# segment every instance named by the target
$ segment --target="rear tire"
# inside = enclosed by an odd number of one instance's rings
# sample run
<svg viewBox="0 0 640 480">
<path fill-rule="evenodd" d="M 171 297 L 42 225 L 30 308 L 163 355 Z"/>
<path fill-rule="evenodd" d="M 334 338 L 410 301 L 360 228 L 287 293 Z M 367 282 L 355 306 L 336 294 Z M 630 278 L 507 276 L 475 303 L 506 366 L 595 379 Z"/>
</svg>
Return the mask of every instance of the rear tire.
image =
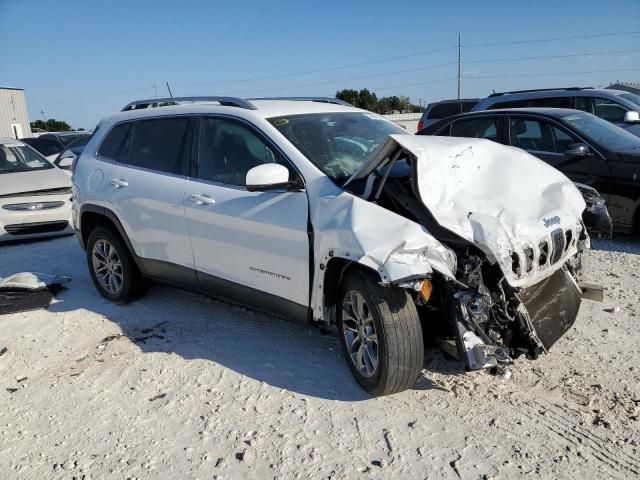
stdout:
<svg viewBox="0 0 640 480">
<path fill-rule="evenodd" d="M 98 227 L 91 231 L 87 241 L 87 261 L 90 274 L 96 288 L 103 297 L 113 302 L 120 303 L 125 303 L 141 296 L 147 291 L 148 287 L 146 282 L 142 277 L 128 249 L 119 235 L 108 228 Z"/>
<path fill-rule="evenodd" d="M 382 287 L 373 275 L 358 269 L 348 273 L 343 280 L 337 310 L 337 320 L 341 343 L 349 367 L 354 377 L 363 389 L 375 396 L 389 395 L 411 388 L 415 383 L 422 369 L 424 353 L 424 347 L 421 326 L 416 307 L 410 295 L 403 289 L 395 287 Z"/>
</svg>

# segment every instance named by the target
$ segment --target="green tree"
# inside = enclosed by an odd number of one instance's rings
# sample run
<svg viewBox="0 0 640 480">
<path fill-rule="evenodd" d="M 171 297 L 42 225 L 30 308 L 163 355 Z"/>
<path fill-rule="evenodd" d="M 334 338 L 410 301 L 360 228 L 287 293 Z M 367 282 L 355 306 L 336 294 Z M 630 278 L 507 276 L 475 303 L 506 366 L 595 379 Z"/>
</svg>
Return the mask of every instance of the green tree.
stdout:
<svg viewBox="0 0 640 480">
<path fill-rule="evenodd" d="M 378 111 L 378 100 L 376 94 L 371 92 L 367 88 L 361 89 L 358 93 L 358 102 L 357 106 L 360 108 L 371 111 L 376 112 Z"/>
<path fill-rule="evenodd" d="M 378 99 L 377 95 L 366 88 L 357 91 L 354 89 L 345 89 L 337 91 L 335 97 L 345 101 L 359 108 L 382 114 L 387 114 L 393 112 L 407 112 L 418 113 L 422 111 L 420 107 L 411 103 L 411 99 L 406 96 L 391 96 Z"/>
<path fill-rule="evenodd" d="M 42 120 L 37 120 L 30 123 L 31 128 L 39 128 L 44 130 L 56 132 L 67 131 L 71 131 L 72 127 L 65 121 L 58 120 L 54 119 L 47 119 L 46 123 Z"/>
<path fill-rule="evenodd" d="M 358 106 L 359 100 L 359 95 L 358 91 L 351 89 L 344 89 L 336 92 L 336 98 L 347 102 L 355 106 Z"/>
</svg>

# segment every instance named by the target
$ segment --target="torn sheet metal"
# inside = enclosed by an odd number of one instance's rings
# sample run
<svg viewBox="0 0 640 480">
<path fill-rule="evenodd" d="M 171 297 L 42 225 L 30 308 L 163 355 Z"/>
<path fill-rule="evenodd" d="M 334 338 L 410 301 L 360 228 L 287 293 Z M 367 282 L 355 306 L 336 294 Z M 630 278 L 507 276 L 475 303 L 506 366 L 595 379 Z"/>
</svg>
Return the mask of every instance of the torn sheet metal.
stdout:
<svg viewBox="0 0 640 480">
<path fill-rule="evenodd" d="M 546 350 L 550 349 L 552 345 L 570 329 L 574 323 L 581 303 L 581 291 L 567 270 L 562 269 L 557 271 L 552 275 L 539 283 L 520 292 L 519 297 L 526 308 L 532 325 L 536 332 L 537 336 Z"/>
<path fill-rule="evenodd" d="M 499 264 L 509 284 L 515 287 L 531 286 L 554 273 L 566 260 L 577 253 L 577 243 L 583 228 L 581 218 L 585 203 L 580 193 L 569 179 L 557 170 L 522 150 L 502 145 L 483 139 L 464 139 L 445 137 L 390 135 L 367 163 L 362 166 L 349 181 L 365 178 L 377 168 L 381 167 L 400 147 L 410 153 L 415 163 L 415 180 L 420 199 L 440 225 L 475 244 L 486 254 L 488 259 Z"/>
<path fill-rule="evenodd" d="M 390 284 L 408 279 L 429 277 L 434 270 L 448 278 L 455 279 L 456 257 L 452 251 L 441 243 L 422 226 L 397 214 L 349 193 L 327 185 L 327 193 L 320 196 L 312 205 L 311 218 L 314 229 L 314 248 L 315 272 L 312 291 L 313 315 L 315 319 L 323 319 L 323 267 L 334 257 L 349 259 L 379 272 L 382 283 Z"/>
</svg>

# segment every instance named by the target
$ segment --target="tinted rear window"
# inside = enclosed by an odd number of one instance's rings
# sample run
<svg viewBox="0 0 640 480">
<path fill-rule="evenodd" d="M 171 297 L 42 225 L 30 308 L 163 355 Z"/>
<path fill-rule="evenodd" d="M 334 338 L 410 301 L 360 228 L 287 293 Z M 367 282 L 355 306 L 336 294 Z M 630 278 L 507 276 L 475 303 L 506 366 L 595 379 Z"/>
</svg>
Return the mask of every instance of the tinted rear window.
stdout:
<svg viewBox="0 0 640 480">
<path fill-rule="evenodd" d="M 455 121 L 451 128 L 450 135 L 455 137 L 482 138 L 489 139 L 495 141 L 497 140 L 497 119 L 493 117 L 480 117 L 482 118 L 477 118 Z"/>
<path fill-rule="evenodd" d="M 516 108 L 574 108 L 573 97 L 567 97 L 555 97 L 535 98 L 511 101 L 498 102 L 489 107 L 489 109 Z"/>
<path fill-rule="evenodd" d="M 436 119 L 444 118 L 462 113 L 467 113 L 478 103 L 475 101 L 462 101 L 460 102 L 448 102 L 434 105 L 427 113 L 427 118 Z"/>
<path fill-rule="evenodd" d="M 129 149 L 131 137 L 130 133 L 132 125 L 132 123 L 126 123 L 117 125 L 111 129 L 102 142 L 98 150 L 99 155 L 115 160 L 121 163 L 128 163 L 129 155 Z"/>
<path fill-rule="evenodd" d="M 85 137 L 89 137 L 89 135 L 85 134 L 80 134 L 76 135 L 62 135 L 58 137 L 60 142 L 65 146 L 77 140 Z"/>
<path fill-rule="evenodd" d="M 63 148 L 57 141 L 49 139 L 36 138 L 22 140 L 44 156 L 51 156 L 59 154 Z"/>
<path fill-rule="evenodd" d="M 130 164 L 134 166 L 181 175 L 188 175 L 188 165 L 183 155 L 187 137 L 188 118 L 163 118 L 159 119 L 144 120 L 136 122 L 131 145 Z"/>
</svg>

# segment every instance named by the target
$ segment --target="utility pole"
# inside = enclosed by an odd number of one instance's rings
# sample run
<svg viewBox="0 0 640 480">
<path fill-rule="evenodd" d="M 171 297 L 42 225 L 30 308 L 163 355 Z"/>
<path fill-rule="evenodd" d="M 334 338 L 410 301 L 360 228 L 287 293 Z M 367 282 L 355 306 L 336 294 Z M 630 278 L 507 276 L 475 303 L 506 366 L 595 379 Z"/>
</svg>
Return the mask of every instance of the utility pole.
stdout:
<svg viewBox="0 0 640 480">
<path fill-rule="evenodd" d="M 459 101 L 461 97 L 461 36 L 459 32 L 458 41 L 458 53 L 457 74 L 457 97 Z"/>
<path fill-rule="evenodd" d="M 172 92 L 169 85 L 168 81 L 166 81 L 166 84 L 170 97 L 173 98 Z"/>
<path fill-rule="evenodd" d="M 153 85 L 155 92 L 155 96 L 157 99 L 158 95 L 157 84 L 155 80 L 154 79 L 154 83 Z"/>
</svg>

